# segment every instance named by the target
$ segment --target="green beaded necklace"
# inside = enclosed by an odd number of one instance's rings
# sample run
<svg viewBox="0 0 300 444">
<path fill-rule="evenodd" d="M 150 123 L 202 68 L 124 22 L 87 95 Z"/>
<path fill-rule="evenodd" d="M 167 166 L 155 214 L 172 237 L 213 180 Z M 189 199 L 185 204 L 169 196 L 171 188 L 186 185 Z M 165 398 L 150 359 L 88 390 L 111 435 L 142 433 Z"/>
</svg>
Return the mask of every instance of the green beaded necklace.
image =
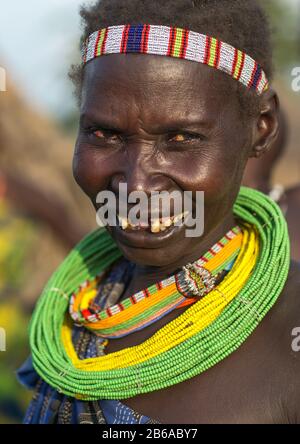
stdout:
<svg viewBox="0 0 300 444">
<path fill-rule="evenodd" d="M 80 370 L 73 366 L 62 344 L 61 331 L 71 294 L 85 279 L 91 279 L 114 262 L 122 254 L 108 233 L 102 229 L 95 231 L 82 240 L 68 256 L 51 278 L 45 288 L 34 312 L 30 327 L 30 342 L 34 368 L 43 380 L 64 394 L 86 400 L 109 399 L 125 399 L 143 393 L 155 391 L 176 384 L 200 374 L 225 358 L 237 349 L 250 335 L 277 300 L 287 280 L 290 261 L 290 248 L 287 225 L 280 208 L 270 198 L 255 190 L 242 187 L 234 207 L 234 214 L 239 221 L 254 226 L 260 235 L 260 251 L 259 258 L 251 275 L 240 292 L 210 325 L 195 335 L 170 349 L 144 362 L 126 367 L 102 371 L 88 371 Z"/>
</svg>

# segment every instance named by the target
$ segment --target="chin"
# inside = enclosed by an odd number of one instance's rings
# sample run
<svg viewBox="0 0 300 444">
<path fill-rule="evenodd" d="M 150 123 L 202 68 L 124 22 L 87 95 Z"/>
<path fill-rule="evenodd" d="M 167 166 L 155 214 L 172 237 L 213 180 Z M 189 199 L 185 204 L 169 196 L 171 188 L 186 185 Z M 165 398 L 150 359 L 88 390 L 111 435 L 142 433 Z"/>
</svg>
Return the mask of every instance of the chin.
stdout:
<svg viewBox="0 0 300 444">
<path fill-rule="evenodd" d="M 124 257 L 126 257 L 129 261 L 141 266 L 161 267 L 166 266 L 173 262 L 171 254 L 163 248 L 151 249 L 139 248 L 126 246 L 122 245 L 118 245 Z"/>
<path fill-rule="evenodd" d="M 184 227 L 182 226 L 174 226 L 161 233 L 150 233 L 144 230 L 138 231 L 131 231 L 125 232 L 119 227 L 110 227 L 108 230 L 124 256 L 129 260 L 139 265 L 161 267 L 166 266 L 179 259 L 177 256 L 182 250 L 179 246 L 183 247 L 186 242 Z"/>
</svg>

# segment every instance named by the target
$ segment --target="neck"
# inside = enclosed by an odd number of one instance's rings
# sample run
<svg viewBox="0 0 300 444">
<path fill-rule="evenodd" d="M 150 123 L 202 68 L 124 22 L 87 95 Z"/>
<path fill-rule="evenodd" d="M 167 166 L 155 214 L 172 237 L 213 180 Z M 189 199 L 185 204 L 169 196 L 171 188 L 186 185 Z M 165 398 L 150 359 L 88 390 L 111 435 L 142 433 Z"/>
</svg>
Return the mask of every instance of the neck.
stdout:
<svg viewBox="0 0 300 444">
<path fill-rule="evenodd" d="M 215 227 L 197 242 L 193 251 L 185 253 L 178 259 L 172 263 L 169 264 L 162 267 L 140 265 L 136 264 L 131 282 L 126 294 L 131 294 L 149 286 L 170 276 L 183 266 L 190 262 L 194 262 L 203 255 L 232 228 L 238 223 L 235 220 L 232 211 L 220 224 Z"/>
<path fill-rule="evenodd" d="M 271 190 L 271 182 L 269 177 L 263 177 L 263 175 L 260 176 L 262 177 L 257 177 L 252 179 L 248 179 L 247 182 L 247 187 L 253 188 L 258 190 L 268 195 Z"/>
</svg>

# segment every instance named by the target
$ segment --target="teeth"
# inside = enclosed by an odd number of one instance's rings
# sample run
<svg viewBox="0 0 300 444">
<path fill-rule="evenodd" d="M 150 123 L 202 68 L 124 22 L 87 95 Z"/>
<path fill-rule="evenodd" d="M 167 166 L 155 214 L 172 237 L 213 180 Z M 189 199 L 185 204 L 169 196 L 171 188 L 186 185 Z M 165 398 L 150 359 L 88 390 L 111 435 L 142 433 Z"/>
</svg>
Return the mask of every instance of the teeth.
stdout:
<svg viewBox="0 0 300 444">
<path fill-rule="evenodd" d="M 129 223 L 127 218 L 123 218 L 118 215 L 119 222 L 123 230 L 125 230 L 127 227 L 128 229 Z"/>
<path fill-rule="evenodd" d="M 184 216 L 184 213 L 180 213 L 182 214 L 179 214 L 175 216 L 174 217 L 174 223 L 175 223 L 182 220 Z"/>
<path fill-rule="evenodd" d="M 123 230 L 125 230 L 128 226 L 129 224 L 127 219 L 122 219 L 121 224 Z"/>
<path fill-rule="evenodd" d="M 160 230 L 160 221 L 159 219 L 155 219 L 157 220 L 152 221 L 151 226 L 151 232 L 154 233 L 158 233 Z"/>
<path fill-rule="evenodd" d="M 174 216 L 173 223 L 175 223 L 180 220 L 182 219 L 182 214 Z"/>
<path fill-rule="evenodd" d="M 173 222 L 171 218 L 162 218 L 161 223 L 162 226 L 166 227 L 166 228 L 171 226 Z"/>
<path fill-rule="evenodd" d="M 174 223 L 177 223 L 175 222 L 180 221 L 184 219 L 189 213 L 189 211 L 186 211 L 180 214 L 175 216 L 174 219 Z"/>
<path fill-rule="evenodd" d="M 185 212 L 169 218 L 153 219 L 151 221 L 151 232 L 153 233 L 157 233 L 161 231 L 164 231 L 169 227 L 177 222 L 182 220 L 190 212 L 186 211 Z M 136 227 L 148 228 L 148 225 L 142 224 L 135 225 L 131 224 L 129 220 L 127 218 L 123 218 L 118 215 L 119 223 L 123 230 L 125 230 L 128 228 L 138 228 Z"/>
<path fill-rule="evenodd" d="M 160 225 L 160 231 L 165 231 L 167 228 L 163 223 L 161 224 Z"/>
</svg>

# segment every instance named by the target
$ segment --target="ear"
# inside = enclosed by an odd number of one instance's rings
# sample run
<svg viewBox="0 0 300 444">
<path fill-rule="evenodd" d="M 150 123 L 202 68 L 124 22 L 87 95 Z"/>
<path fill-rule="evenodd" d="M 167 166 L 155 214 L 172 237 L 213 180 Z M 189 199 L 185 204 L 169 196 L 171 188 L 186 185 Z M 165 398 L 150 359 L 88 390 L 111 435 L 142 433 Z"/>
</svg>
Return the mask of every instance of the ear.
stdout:
<svg viewBox="0 0 300 444">
<path fill-rule="evenodd" d="M 249 157 L 254 157 L 259 158 L 270 149 L 272 145 L 275 141 L 278 135 L 279 129 L 279 107 L 280 109 L 279 99 L 276 92 L 271 88 L 264 93 L 261 99 L 259 115 L 254 120 L 252 149 Z"/>
</svg>

